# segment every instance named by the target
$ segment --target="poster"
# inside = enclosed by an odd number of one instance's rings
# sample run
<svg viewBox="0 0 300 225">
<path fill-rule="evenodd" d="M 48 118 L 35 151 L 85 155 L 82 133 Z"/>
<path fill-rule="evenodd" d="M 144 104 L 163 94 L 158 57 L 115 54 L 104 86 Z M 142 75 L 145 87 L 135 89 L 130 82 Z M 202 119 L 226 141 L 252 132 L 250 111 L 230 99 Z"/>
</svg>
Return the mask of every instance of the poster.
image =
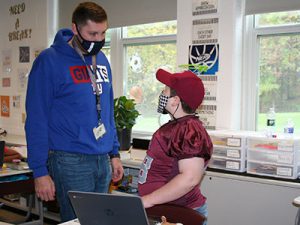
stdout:
<svg viewBox="0 0 300 225">
<path fill-rule="evenodd" d="M 196 113 L 198 113 L 199 118 L 203 123 L 204 127 L 209 130 L 215 130 L 216 128 L 216 115 L 217 105 L 215 104 L 209 104 L 203 103 L 196 111 Z"/>
<path fill-rule="evenodd" d="M 218 27 L 219 19 L 217 18 L 210 18 L 206 19 L 203 19 L 193 20 L 193 26 L 192 42 L 194 44 L 204 44 L 217 43 L 218 41 Z"/>
<path fill-rule="evenodd" d="M 4 117 L 9 117 L 10 115 L 10 103 L 9 105 L 10 101 L 9 96 L 0 96 L 1 106 L 1 116 Z"/>
<path fill-rule="evenodd" d="M 28 47 L 19 47 L 19 62 L 22 63 L 29 63 L 30 61 L 30 48 Z"/>
<path fill-rule="evenodd" d="M 13 108 L 19 109 L 20 108 L 21 96 L 19 95 L 17 96 L 13 96 L 12 103 Z"/>
<path fill-rule="evenodd" d="M 2 78 L 2 87 L 10 87 L 11 85 L 11 78 Z"/>
<path fill-rule="evenodd" d="M 204 101 L 210 101 L 214 102 L 216 101 L 217 91 L 217 77 L 216 75 L 210 76 L 212 75 L 207 75 L 203 76 L 199 76 L 203 83 L 205 88 L 205 92 Z"/>
<path fill-rule="evenodd" d="M 219 0 L 193 0 L 192 7 L 192 14 L 193 16 L 207 14 L 213 13 L 217 13 L 218 1 Z"/>
<path fill-rule="evenodd" d="M 27 86 L 28 74 L 28 69 L 26 68 L 21 68 L 23 69 L 18 69 L 18 79 L 17 83 L 18 91 L 21 92 L 25 90 Z"/>
<path fill-rule="evenodd" d="M 216 75 L 216 71 L 217 73 L 219 69 L 219 45 L 217 44 L 208 44 L 206 45 L 193 45 L 189 46 L 189 69 L 197 75 Z"/>
<path fill-rule="evenodd" d="M 12 70 L 12 50 L 10 49 L 8 50 L 3 50 L 2 53 L 2 69 L 3 73 L 10 73 Z"/>
</svg>

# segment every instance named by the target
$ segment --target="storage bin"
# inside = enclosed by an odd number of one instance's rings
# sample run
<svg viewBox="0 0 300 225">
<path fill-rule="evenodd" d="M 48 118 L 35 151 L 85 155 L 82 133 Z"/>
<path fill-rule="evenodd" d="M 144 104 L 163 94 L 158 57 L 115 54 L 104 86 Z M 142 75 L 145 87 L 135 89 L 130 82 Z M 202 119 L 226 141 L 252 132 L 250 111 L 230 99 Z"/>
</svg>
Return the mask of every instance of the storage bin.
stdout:
<svg viewBox="0 0 300 225">
<path fill-rule="evenodd" d="M 260 162 L 248 161 L 247 164 L 247 173 L 260 175 L 267 176 L 277 177 L 291 179 L 295 179 L 298 177 L 299 171 L 299 166 L 291 166 L 276 164 L 266 163 Z"/>
<path fill-rule="evenodd" d="M 218 146 L 214 145 L 213 150 L 213 155 L 219 157 L 224 157 L 236 159 L 243 159 L 244 155 L 241 148 L 227 147 Z"/>
<path fill-rule="evenodd" d="M 299 158 L 300 148 L 300 138 L 292 138 L 282 137 L 278 138 L 256 137 L 249 137 L 247 140 L 247 173 L 269 176 L 291 179 L 297 179 L 300 172 L 299 168 L 300 162 Z"/>
<path fill-rule="evenodd" d="M 257 150 L 249 149 L 247 154 L 249 162 L 250 161 L 259 161 L 269 163 L 281 164 L 285 164 L 293 166 L 295 161 L 294 156 L 296 155 L 292 152 L 272 151 Z"/>
<path fill-rule="evenodd" d="M 244 172 L 245 170 L 245 162 L 243 161 L 230 159 L 228 158 L 223 158 L 215 157 L 213 156 L 210 161 L 208 166 L 211 168 L 221 169 L 226 170 L 238 172 Z"/>
<path fill-rule="evenodd" d="M 246 144 L 246 137 L 243 132 L 237 131 L 226 131 L 210 131 L 208 132 L 211 138 L 213 145 L 213 152 L 211 161 L 209 164 L 209 168 L 214 168 L 232 171 L 241 172 L 246 172 L 246 148 L 245 150 Z"/>
<path fill-rule="evenodd" d="M 274 138 L 256 137 L 249 137 L 247 143 L 247 148 L 252 149 L 272 150 L 273 151 L 285 151 L 294 152 L 300 145 L 299 139 L 279 138 Z"/>
</svg>

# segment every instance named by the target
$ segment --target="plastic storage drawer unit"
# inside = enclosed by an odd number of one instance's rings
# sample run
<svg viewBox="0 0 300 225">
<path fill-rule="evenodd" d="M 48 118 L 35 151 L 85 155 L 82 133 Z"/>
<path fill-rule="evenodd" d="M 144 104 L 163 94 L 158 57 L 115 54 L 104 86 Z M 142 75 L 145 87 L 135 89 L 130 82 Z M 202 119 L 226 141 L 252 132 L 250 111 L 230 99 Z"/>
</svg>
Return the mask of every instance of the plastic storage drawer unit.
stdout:
<svg viewBox="0 0 300 225">
<path fill-rule="evenodd" d="M 247 173 L 290 179 L 295 179 L 299 176 L 300 168 L 300 162 L 299 158 L 300 148 L 300 139 L 296 138 L 287 138 L 283 137 L 279 138 L 253 137 L 249 137 L 247 141 Z"/>
</svg>

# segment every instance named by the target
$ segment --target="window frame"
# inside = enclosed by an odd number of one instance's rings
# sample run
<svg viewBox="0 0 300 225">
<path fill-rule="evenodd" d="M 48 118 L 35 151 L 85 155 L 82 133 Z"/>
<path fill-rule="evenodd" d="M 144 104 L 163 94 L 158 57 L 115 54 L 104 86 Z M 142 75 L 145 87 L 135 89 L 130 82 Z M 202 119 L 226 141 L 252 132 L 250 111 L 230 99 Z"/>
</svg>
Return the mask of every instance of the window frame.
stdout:
<svg viewBox="0 0 300 225">
<path fill-rule="evenodd" d="M 157 44 L 173 43 L 177 46 L 177 34 L 160 35 L 140 37 L 122 37 L 122 27 L 118 28 L 112 28 L 111 35 L 110 46 L 111 50 L 111 66 L 113 75 L 113 79 L 114 97 L 119 97 L 117 96 L 125 95 L 126 85 L 125 80 L 126 74 L 126 66 L 125 62 L 126 56 L 126 48 L 127 46 Z M 153 132 L 147 131 L 138 131 L 132 130 L 132 137 L 141 137 L 148 136 L 153 134 Z"/>
<path fill-rule="evenodd" d="M 248 15 L 245 19 L 244 40 L 243 69 L 242 94 L 242 121 L 241 128 L 245 130 L 256 130 L 257 126 L 259 99 L 258 93 L 259 83 L 259 39 L 261 36 L 284 35 L 289 34 L 291 35 L 300 33 L 300 24 L 293 24 L 281 25 L 269 27 L 255 27 L 255 15 Z"/>
</svg>

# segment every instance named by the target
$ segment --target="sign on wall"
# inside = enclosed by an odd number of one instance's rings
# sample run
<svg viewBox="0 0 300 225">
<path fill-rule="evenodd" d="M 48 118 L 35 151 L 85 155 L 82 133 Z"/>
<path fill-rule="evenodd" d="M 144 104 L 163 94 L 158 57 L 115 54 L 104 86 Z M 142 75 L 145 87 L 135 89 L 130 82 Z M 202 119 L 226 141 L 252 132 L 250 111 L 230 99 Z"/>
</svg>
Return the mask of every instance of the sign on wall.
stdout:
<svg viewBox="0 0 300 225">
<path fill-rule="evenodd" d="M 1 106 L 1 116 L 4 117 L 9 117 L 10 115 L 10 97 L 8 96 L 0 96 Z"/>
<path fill-rule="evenodd" d="M 219 0 L 193 0 L 192 9 L 192 14 L 193 16 L 207 14 L 213 13 L 217 13 L 218 1 Z"/>
</svg>

